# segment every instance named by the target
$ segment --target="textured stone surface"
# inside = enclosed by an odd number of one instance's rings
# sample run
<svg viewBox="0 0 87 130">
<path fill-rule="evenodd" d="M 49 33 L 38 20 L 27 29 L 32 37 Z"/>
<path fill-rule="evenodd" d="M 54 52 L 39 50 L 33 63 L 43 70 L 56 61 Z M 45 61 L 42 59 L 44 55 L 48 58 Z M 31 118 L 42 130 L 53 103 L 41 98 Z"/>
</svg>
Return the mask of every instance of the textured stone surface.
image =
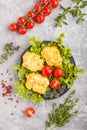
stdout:
<svg viewBox="0 0 87 130">
<path fill-rule="evenodd" d="M 7 100 L 8 97 L 2 98 L 2 94 L 1 96 L 2 91 L 1 84 L 0 87 L 0 130 L 45 130 L 45 122 L 48 117 L 47 115 L 51 110 L 51 106 L 53 102 L 59 103 L 63 102 L 65 98 L 73 89 L 77 90 L 76 97 L 80 97 L 80 101 L 77 106 L 79 113 L 75 118 L 71 119 L 71 121 L 63 127 L 55 129 L 64 130 L 87 130 L 87 21 L 83 23 L 76 24 L 74 19 L 70 16 L 69 17 L 69 24 L 68 26 L 64 26 L 61 28 L 55 28 L 54 25 L 54 19 L 58 14 L 60 11 L 60 9 L 55 9 L 52 14 L 48 17 L 47 17 L 45 22 L 44 23 L 40 25 L 36 25 L 34 29 L 28 32 L 26 35 L 22 36 L 16 33 L 13 33 L 8 30 L 8 26 L 11 22 L 16 21 L 18 17 L 24 15 L 28 10 L 32 9 L 37 0 L 0 0 L 0 54 L 2 54 L 2 51 L 4 44 L 11 41 L 15 43 L 15 45 L 20 45 L 21 49 L 11 57 L 10 56 L 9 60 L 2 65 L 0 65 L 0 73 L 4 73 L 4 75 L 0 76 L 0 80 L 4 79 L 5 80 L 12 85 L 17 80 L 17 76 L 15 71 L 13 69 L 13 65 L 17 63 L 19 63 L 20 57 L 24 50 L 29 46 L 28 42 L 28 38 L 33 35 L 40 39 L 47 40 L 55 40 L 60 33 L 63 32 L 67 35 L 64 41 L 64 45 L 72 48 L 72 52 L 75 59 L 77 65 L 82 68 L 85 69 L 85 72 L 82 76 L 81 74 L 74 84 L 71 90 L 61 97 L 54 100 L 47 101 L 43 104 L 35 104 L 28 101 L 29 102 L 25 102 L 19 97 L 17 98 L 15 97 L 12 102 Z M 37 114 L 31 119 L 26 118 L 24 115 L 23 111 L 27 106 L 31 106 L 35 108 Z M 14 77 L 12 82 L 9 82 L 10 75 L 6 74 L 6 69 L 9 69 L 12 77 Z M 64 0 L 63 4 L 68 5 L 70 4 L 69 0 Z M 15 89 L 13 89 L 12 97 L 13 96 L 14 98 Z M 18 105 L 15 100 L 19 100 L 19 101 Z M 12 117 L 11 113 L 15 113 Z M 85 10 L 87 13 L 87 8 Z M 17 105 L 15 109 L 14 106 Z M 7 104 L 4 103 L 7 102 Z"/>
</svg>

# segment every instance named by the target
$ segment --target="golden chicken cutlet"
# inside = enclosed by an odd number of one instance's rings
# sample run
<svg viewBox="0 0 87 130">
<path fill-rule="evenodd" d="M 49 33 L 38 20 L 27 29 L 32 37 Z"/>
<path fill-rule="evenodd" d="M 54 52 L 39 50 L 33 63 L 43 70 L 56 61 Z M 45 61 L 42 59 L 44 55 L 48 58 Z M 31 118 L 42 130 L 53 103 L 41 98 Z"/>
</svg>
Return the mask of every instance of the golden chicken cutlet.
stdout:
<svg viewBox="0 0 87 130">
<path fill-rule="evenodd" d="M 43 59 L 41 59 L 39 55 L 31 52 L 26 52 L 23 56 L 23 64 L 22 65 L 26 68 L 30 70 L 35 72 L 42 69 L 43 67 L 43 61 L 44 63 Z"/>
<path fill-rule="evenodd" d="M 62 64 L 62 58 L 60 54 L 60 52 L 56 46 L 53 46 L 49 47 L 44 47 L 44 48 L 41 52 L 42 57 L 46 60 L 46 63 L 50 66 L 58 66 Z"/>
<path fill-rule="evenodd" d="M 27 89 L 28 88 L 30 91 L 31 89 L 35 92 L 37 92 L 41 94 L 45 94 L 46 90 L 46 88 L 47 88 L 49 84 L 49 80 L 45 77 L 40 74 L 36 73 L 32 73 L 26 76 L 27 81 L 26 79 L 26 85 L 25 83 Z"/>
</svg>

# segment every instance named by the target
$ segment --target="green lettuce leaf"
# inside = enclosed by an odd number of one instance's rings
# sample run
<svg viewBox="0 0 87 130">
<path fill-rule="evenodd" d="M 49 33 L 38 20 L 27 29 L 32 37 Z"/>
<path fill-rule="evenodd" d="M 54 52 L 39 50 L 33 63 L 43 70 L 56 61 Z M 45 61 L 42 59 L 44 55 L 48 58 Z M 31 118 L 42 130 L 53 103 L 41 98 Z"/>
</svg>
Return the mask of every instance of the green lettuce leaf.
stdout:
<svg viewBox="0 0 87 130">
<path fill-rule="evenodd" d="M 33 102 L 42 103 L 44 102 L 44 100 L 41 95 L 37 93 L 33 93 L 31 97 L 30 96 L 30 100 Z"/>
<path fill-rule="evenodd" d="M 30 98 L 28 96 L 30 92 L 25 86 L 23 83 L 19 82 L 15 82 L 14 84 L 14 88 L 18 89 L 18 94 L 17 92 L 16 96 L 22 96 L 25 101 L 26 101 Z"/>
</svg>

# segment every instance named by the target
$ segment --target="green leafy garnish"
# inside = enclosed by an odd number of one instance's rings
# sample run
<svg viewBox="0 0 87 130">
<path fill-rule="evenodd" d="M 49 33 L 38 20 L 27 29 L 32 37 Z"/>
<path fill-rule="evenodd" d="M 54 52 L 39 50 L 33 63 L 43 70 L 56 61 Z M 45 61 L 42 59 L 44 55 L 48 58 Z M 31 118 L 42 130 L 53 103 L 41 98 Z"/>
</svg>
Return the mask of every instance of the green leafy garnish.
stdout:
<svg viewBox="0 0 87 130">
<path fill-rule="evenodd" d="M 34 36 L 29 39 L 29 43 L 31 44 L 30 51 L 31 52 L 39 54 L 41 50 L 40 45 L 41 47 L 42 40 L 40 40 L 36 39 Z"/>
<path fill-rule="evenodd" d="M 64 76 L 59 79 L 61 83 L 66 85 L 68 87 L 66 88 L 71 88 L 74 82 L 78 77 L 78 73 L 83 73 L 84 72 L 83 69 L 79 69 L 78 67 L 71 63 L 67 63 L 69 64 L 63 65 Z"/>
<path fill-rule="evenodd" d="M 13 55 L 15 51 L 18 51 L 20 47 L 21 46 L 17 46 L 15 47 L 12 42 L 10 43 L 6 43 L 3 50 L 4 52 L 0 57 L 0 64 L 4 63 L 7 59 L 8 61 L 9 56 Z"/>
<path fill-rule="evenodd" d="M 43 103 L 44 101 L 43 97 L 41 95 L 37 93 L 33 93 L 30 99 L 32 102 L 38 102 L 36 103 L 40 102 L 38 103 Z"/>
<path fill-rule="evenodd" d="M 62 27 L 63 24 L 68 25 L 67 20 L 67 15 L 70 14 L 74 17 L 75 17 L 76 21 L 76 23 L 83 22 L 85 20 L 84 16 L 87 15 L 87 13 L 86 15 L 83 11 L 83 7 L 84 9 L 87 5 L 87 1 L 83 0 L 71 0 L 76 3 L 74 4 L 76 5 L 72 6 L 74 5 L 67 7 L 66 8 L 61 5 L 60 4 L 60 8 L 64 11 L 61 13 L 55 18 L 56 24 L 55 26 L 58 27 Z"/>
<path fill-rule="evenodd" d="M 53 130 L 53 128 L 58 127 L 62 127 L 63 126 L 70 121 L 70 120 L 74 115 L 75 117 L 78 112 L 78 110 L 73 110 L 74 106 L 75 107 L 79 100 L 78 98 L 74 99 L 72 99 L 72 98 L 75 93 L 75 91 L 72 91 L 65 100 L 66 101 L 62 104 L 58 104 L 60 105 L 58 107 L 56 103 L 53 104 L 52 111 L 49 115 L 49 121 L 46 121 L 46 130 L 51 129 L 49 130 Z"/>
<path fill-rule="evenodd" d="M 43 95 L 33 91 L 34 90 L 29 90 L 27 89 L 25 83 L 26 85 L 26 76 L 30 73 L 31 73 L 33 72 L 27 69 L 21 65 L 15 65 L 14 68 L 18 72 L 19 82 L 15 83 L 14 86 L 14 87 L 18 89 L 18 94 L 16 94 L 22 96 L 24 100 L 28 100 L 28 99 L 32 101 L 33 102 L 44 102 L 44 99 L 51 99 L 56 98 L 60 96 L 67 90 L 71 88 L 74 82 L 78 77 L 78 73 L 82 73 L 84 71 L 81 69 L 79 69 L 71 59 L 73 59 L 74 60 L 72 56 L 71 50 L 72 49 L 68 47 L 64 47 L 63 44 L 63 39 L 65 36 L 62 32 L 56 40 L 56 42 L 42 42 L 42 41 L 35 38 L 36 37 L 31 37 L 29 41 L 29 42 L 31 45 L 28 51 L 31 52 L 35 53 L 41 56 L 41 58 L 44 58 L 41 55 L 41 52 L 44 47 L 49 46 L 55 46 L 60 50 L 60 54 L 63 60 L 61 66 L 58 67 L 61 67 L 64 73 L 62 77 L 57 79 L 56 77 L 56 79 L 60 81 L 61 85 L 61 86 L 57 91 L 53 91 L 48 85 L 47 90 L 45 94 Z M 54 76 L 53 75 L 46 78 L 50 79 L 48 80 L 50 81 L 54 79 Z M 44 61 L 44 65 L 47 65 L 46 61 L 45 63 Z M 39 71 L 35 73 L 40 73 L 40 71 Z M 53 68 L 55 67 L 53 66 L 52 66 Z"/>
<path fill-rule="evenodd" d="M 25 101 L 29 99 L 28 94 L 30 93 L 28 89 L 26 88 L 24 83 L 20 82 L 15 82 L 14 85 L 15 88 L 18 89 L 18 94 L 17 92 L 16 96 L 20 96 L 21 95 Z"/>
</svg>

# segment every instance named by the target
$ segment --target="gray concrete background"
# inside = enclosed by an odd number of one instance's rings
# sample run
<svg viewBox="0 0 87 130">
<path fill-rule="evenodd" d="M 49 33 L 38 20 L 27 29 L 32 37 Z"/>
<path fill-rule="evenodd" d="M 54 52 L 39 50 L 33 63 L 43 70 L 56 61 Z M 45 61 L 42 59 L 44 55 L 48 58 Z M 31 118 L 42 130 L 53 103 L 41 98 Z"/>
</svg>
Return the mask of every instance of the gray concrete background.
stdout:
<svg viewBox="0 0 87 130">
<path fill-rule="evenodd" d="M 4 75 L 0 75 L 0 81 L 3 79 L 7 81 L 7 84 L 11 84 L 13 86 L 14 81 L 16 81 L 17 77 L 16 73 L 13 69 L 13 65 L 20 62 L 20 57 L 23 51 L 29 46 L 28 41 L 29 37 L 33 35 L 34 37 L 35 35 L 38 39 L 47 40 L 55 40 L 58 36 L 60 33 L 64 32 L 66 36 L 64 40 L 64 46 L 68 46 L 72 48 L 72 52 L 76 63 L 79 67 L 84 69 L 85 71 L 84 75 L 79 75 L 79 77 L 75 82 L 71 90 L 61 97 L 54 100 L 47 101 L 43 104 L 38 104 L 32 103 L 29 101 L 27 102 L 23 101 L 21 97 L 14 97 L 16 91 L 13 87 L 13 92 L 11 96 L 12 97 L 13 97 L 13 101 L 9 101 L 7 96 L 3 98 L 1 94 L 2 90 L 1 85 L 0 86 L 0 130 L 45 130 L 45 121 L 47 120 L 48 116 L 47 117 L 48 114 L 51 110 L 52 103 L 54 102 L 58 103 L 58 104 L 63 102 L 66 97 L 71 91 L 75 89 L 76 93 L 75 97 L 79 97 L 80 101 L 76 107 L 79 111 L 79 114 L 75 117 L 67 124 L 64 127 L 55 129 L 58 130 L 87 130 L 87 21 L 83 22 L 83 23 L 76 24 L 74 19 L 70 16 L 68 17 L 68 21 L 69 25 L 68 26 L 64 26 L 61 28 L 55 28 L 54 25 L 54 18 L 58 15 L 61 10 L 59 9 L 55 9 L 52 14 L 48 17 L 46 19 L 44 23 L 40 25 L 36 25 L 34 29 L 30 31 L 25 35 L 23 36 L 16 33 L 13 33 L 8 30 L 8 25 L 11 23 L 16 21 L 19 16 L 23 16 L 28 10 L 32 9 L 37 0 L 0 0 L 0 54 L 2 54 L 3 47 L 5 43 L 10 42 L 14 42 L 15 45 L 20 45 L 21 49 L 11 57 L 10 57 L 8 61 L 1 65 L 0 66 L 0 73 L 4 73 Z M 25 116 L 23 112 L 27 106 L 33 106 L 36 110 L 36 114 L 33 118 L 29 119 Z M 70 5 L 70 1 L 69 0 L 65 0 L 61 2 L 66 6 Z M 11 75 L 6 74 L 6 73 L 7 68 L 8 70 L 9 68 Z M 10 76 L 14 79 L 10 82 L 9 80 Z M 16 102 L 16 100 L 20 100 L 19 101 L 18 105 Z M 87 8 L 83 11 L 87 12 Z M 12 117 L 11 113 L 15 113 Z M 14 107 L 16 104 L 17 106 L 16 108 Z M 4 103 L 7 102 L 7 104 Z M 87 16 L 86 19 L 87 20 Z"/>
</svg>

